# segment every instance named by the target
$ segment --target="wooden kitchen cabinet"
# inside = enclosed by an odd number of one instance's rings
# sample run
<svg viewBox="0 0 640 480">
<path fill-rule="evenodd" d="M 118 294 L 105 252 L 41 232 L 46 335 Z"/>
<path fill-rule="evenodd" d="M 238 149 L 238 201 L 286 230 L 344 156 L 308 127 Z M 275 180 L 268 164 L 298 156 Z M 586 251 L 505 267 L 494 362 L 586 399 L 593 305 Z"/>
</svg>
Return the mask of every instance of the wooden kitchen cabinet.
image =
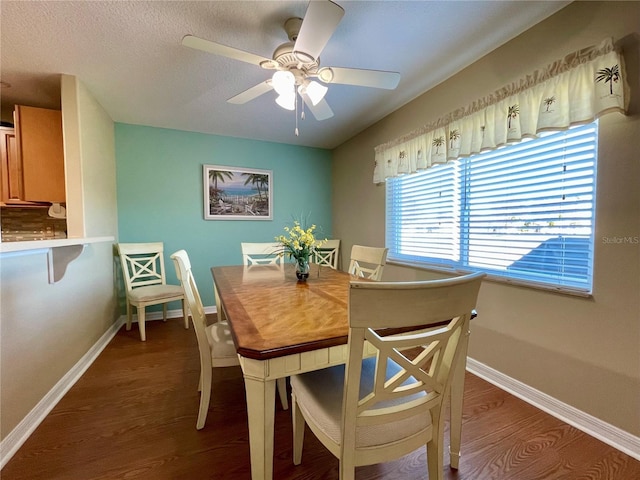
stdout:
<svg viewBox="0 0 640 480">
<path fill-rule="evenodd" d="M 22 196 L 21 200 L 29 202 L 43 202 L 66 203 L 62 120 L 61 111 L 25 106 L 15 106 L 15 136 L 17 161 L 22 174 Z M 11 178 L 11 170 L 8 177 Z"/>
<path fill-rule="evenodd" d="M 23 195 L 22 178 L 22 168 L 17 155 L 17 147 L 14 129 L 6 127 L 0 127 L 0 154 L 1 158 L 0 171 L 0 201 L 5 202 L 12 200 L 21 200 Z"/>
</svg>

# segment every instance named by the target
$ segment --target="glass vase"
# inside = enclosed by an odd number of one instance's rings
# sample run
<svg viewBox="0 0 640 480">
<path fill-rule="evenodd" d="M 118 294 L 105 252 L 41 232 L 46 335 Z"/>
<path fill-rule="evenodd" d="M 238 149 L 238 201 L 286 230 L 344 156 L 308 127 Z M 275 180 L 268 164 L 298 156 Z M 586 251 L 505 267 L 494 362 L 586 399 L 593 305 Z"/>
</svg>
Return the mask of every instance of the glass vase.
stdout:
<svg viewBox="0 0 640 480">
<path fill-rule="evenodd" d="M 306 281 L 309 276 L 309 271 L 310 267 L 308 258 L 300 258 L 296 260 L 296 276 L 298 280 L 303 282 Z"/>
</svg>

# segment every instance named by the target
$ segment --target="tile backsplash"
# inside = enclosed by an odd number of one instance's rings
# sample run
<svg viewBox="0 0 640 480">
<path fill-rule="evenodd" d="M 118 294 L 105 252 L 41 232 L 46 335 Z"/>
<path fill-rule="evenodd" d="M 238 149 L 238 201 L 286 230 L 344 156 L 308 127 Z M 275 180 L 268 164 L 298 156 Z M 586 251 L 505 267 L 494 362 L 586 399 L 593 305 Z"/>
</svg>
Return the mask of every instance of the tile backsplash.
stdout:
<svg viewBox="0 0 640 480">
<path fill-rule="evenodd" d="M 0 216 L 2 231 L 2 242 L 37 240 L 47 240 L 63 238 L 67 237 L 66 229 L 67 231 L 66 219 L 51 218 L 48 214 L 48 207 L 38 208 L 4 207 L 0 209 Z"/>
</svg>

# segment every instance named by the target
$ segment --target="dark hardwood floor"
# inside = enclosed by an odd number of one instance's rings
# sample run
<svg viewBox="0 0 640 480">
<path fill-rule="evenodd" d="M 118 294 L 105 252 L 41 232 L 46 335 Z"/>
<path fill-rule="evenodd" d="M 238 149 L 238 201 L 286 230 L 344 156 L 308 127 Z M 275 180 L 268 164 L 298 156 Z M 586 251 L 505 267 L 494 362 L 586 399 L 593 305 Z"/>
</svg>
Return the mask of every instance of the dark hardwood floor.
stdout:
<svg viewBox="0 0 640 480">
<path fill-rule="evenodd" d="M 199 432 L 195 428 L 199 399 L 197 388 L 199 367 L 194 329 L 184 330 L 181 318 L 165 322 L 148 322 L 146 343 L 140 342 L 136 327 L 127 333 L 123 328 L 84 375 L 53 410 L 0 473 L 1 480 L 180 479 L 250 479 L 248 436 L 243 382 L 239 367 L 214 369 L 212 400 L 205 428 Z M 467 373 L 464 411 L 463 454 L 459 471 L 451 470 L 446 456 L 444 478 L 448 480 L 498 480 L 585 479 L 640 480 L 640 463 L 612 448 L 472 375 Z M 276 401 L 274 480 L 337 479 L 337 460 L 323 448 L 310 432 L 306 434 L 302 466 L 292 465 L 291 426 L 290 411 L 284 411 Z M 358 480 L 427 479 L 425 448 L 394 462 L 358 468 L 356 474 Z"/>
</svg>

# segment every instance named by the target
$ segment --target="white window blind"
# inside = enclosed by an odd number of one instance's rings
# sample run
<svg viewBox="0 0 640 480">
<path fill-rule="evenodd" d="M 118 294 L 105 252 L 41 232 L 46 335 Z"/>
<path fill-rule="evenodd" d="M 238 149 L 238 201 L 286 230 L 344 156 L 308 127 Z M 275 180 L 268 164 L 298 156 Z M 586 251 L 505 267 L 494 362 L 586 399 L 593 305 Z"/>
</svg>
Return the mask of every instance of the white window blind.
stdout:
<svg viewBox="0 0 640 480">
<path fill-rule="evenodd" d="M 496 277 L 562 289 L 590 292 L 592 284 L 597 136 L 597 122 L 558 132 L 546 133 L 535 139 L 531 139 L 429 169 L 420 173 L 387 179 L 386 243 L 389 248 L 389 260 L 425 264 L 457 270 L 480 270 Z"/>
</svg>

